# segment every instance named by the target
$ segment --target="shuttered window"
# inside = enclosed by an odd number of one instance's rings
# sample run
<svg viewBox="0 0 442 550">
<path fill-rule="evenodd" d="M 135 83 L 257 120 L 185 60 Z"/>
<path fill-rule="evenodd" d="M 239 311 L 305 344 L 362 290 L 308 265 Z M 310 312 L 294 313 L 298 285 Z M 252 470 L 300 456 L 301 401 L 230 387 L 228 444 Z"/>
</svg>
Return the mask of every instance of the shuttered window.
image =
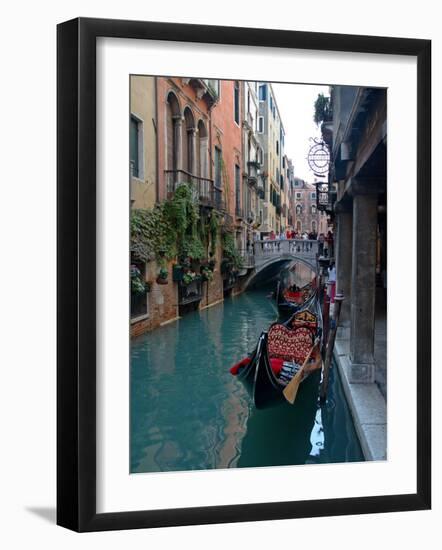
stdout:
<svg viewBox="0 0 442 550">
<path fill-rule="evenodd" d="M 215 148 L 215 186 L 219 188 L 221 188 L 222 184 L 221 172 L 222 166 L 222 153 L 220 148 L 216 147 Z"/>
<path fill-rule="evenodd" d="M 265 101 L 267 98 L 267 87 L 265 84 L 259 86 L 259 98 L 261 101 Z"/>
<path fill-rule="evenodd" d="M 240 119 L 240 93 L 239 82 L 235 81 L 234 88 L 234 118 L 235 122 L 239 125 Z"/>
<path fill-rule="evenodd" d="M 241 187 L 240 172 L 240 168 L 239 166 L 235 164 L 234 170 L 235 174 L 235 184 L 236 212 L 240 211 L 241 205 Z"/>
<path fill-rule="evenodd" d="M 135 177 L 139 177 L 139 122 L 135 118 L 131 116 L 130 121 L 130 163 L 132 171 L 132 175 Z"/>
</svg>

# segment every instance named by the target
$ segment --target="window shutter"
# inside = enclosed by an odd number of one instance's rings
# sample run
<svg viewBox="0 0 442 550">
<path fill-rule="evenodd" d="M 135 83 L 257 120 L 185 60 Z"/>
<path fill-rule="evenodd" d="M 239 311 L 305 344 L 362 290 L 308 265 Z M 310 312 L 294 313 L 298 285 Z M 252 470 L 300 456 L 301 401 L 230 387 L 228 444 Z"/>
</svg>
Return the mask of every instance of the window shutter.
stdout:
<svg viewBox="0 0 442 550">
<path fill-rule="evenodd" d="M 132 174 L 135 178 L 139 176 L 139 161 L 138 138 L 138 124 L 137 120 L 133 117 L 131 117 L 130 122 L 130 159 L 132 170 Z"/>
</svg>

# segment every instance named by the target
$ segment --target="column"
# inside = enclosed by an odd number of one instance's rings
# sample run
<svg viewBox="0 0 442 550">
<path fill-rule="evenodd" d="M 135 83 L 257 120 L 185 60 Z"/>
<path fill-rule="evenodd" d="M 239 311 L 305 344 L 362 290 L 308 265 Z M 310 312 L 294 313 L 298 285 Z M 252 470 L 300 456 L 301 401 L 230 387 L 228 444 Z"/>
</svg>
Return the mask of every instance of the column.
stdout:
<svg viewBox="0 0 442 550">
<path fill-rule="evenodd" d="M 353 243 L 353 212 L 351 200 L 346 204 L 341 203 L 336 206 L 337 222 L 337 235 L 335 235 L 335 248 L 337 289 L 337 293 L 343 293 L 344 299 L 341 309 L 339 326 L 337 334 L 337 339 L 349 339 L 350 335 L 350 318 L 351 320 L 350 308 L 352 299 L 351 290 Z"/>
<path fill-rule="evenodd" d="M 189 170 L 192 175 L 197 175 L 196 172 L 196 128 L 192 128 L 188 130 L 189 141 L 188 139 L 189 146 L 188 144 L 189 149 L 188 154 L 189 152 Z"/>
<path fill-rule="evenodd" d="M 359 191 L 354 192 L 353 203 L 353 253 L 351 289 L 351 315 L 350 356 L 351 364 L 350 381 L 358 383 L 373 383 L 375 374 L 374 361 L 375 302 L 376 248 L 377 214 L 377 207 L 378 199 L 376 193 L 368 194 L 364 193 L 366 186 L 358 185 Z"/>
</svg>

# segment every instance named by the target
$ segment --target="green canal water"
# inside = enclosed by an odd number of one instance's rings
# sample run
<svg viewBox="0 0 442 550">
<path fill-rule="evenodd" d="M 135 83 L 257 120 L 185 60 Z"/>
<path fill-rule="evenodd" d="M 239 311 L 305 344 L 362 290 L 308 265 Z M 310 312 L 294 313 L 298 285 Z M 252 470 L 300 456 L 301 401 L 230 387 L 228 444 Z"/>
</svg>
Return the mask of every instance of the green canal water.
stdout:
<svg viewBox="0 0 442 550">
<path fill-rule="evenodd" d="M 252 406 L 244 388 L 229 372 L 229 367 L 252 350 L 260 334 L 277 316 L 275 305 L 268 297 L 269 290 L 255 290 L 226 300 L 221 304 L 199 312 L 190 313 L 177 322 L 165 326 L 131 341 L 131 427 L 130 458 L 131 472 L 180 471 L 219 468 L 268 466 L 361 461 L 363 457 L 336 370 L 332 369 L 327 403 L 320 408 L 317 399 L 320 373 L 314 373 L 301 386 L 294 405 L 283 404 L 272 409 L 258 411 Z"/>
</svg>

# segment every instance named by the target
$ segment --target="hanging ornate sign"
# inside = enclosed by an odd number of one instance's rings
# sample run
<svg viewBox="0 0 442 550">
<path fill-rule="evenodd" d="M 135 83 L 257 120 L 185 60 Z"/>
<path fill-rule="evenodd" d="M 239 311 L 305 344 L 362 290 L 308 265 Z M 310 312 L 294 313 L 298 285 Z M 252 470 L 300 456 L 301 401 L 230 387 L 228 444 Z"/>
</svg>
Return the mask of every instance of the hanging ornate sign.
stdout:
<svg viewBox="0 0 442 550">
<path fill-rule="evenodd" d="M 313 143 L 308 153 L 307 160 L 310 168 L 313 172 L 315 176 L 320 177 L 324 177 L 328 172 L 330 160 L 330 153 L 327 145 L 322 139 L 318 138 L 309 138 Z"/>
<path fill-rule="evenodd" d="M 320 211 L 327 211 L 329 204 L 329 185 L 321 182 L 317 182 L 316 185 L 317 195 L 316 193 L 317 201 L 317 209 Z"/>
</svg>

